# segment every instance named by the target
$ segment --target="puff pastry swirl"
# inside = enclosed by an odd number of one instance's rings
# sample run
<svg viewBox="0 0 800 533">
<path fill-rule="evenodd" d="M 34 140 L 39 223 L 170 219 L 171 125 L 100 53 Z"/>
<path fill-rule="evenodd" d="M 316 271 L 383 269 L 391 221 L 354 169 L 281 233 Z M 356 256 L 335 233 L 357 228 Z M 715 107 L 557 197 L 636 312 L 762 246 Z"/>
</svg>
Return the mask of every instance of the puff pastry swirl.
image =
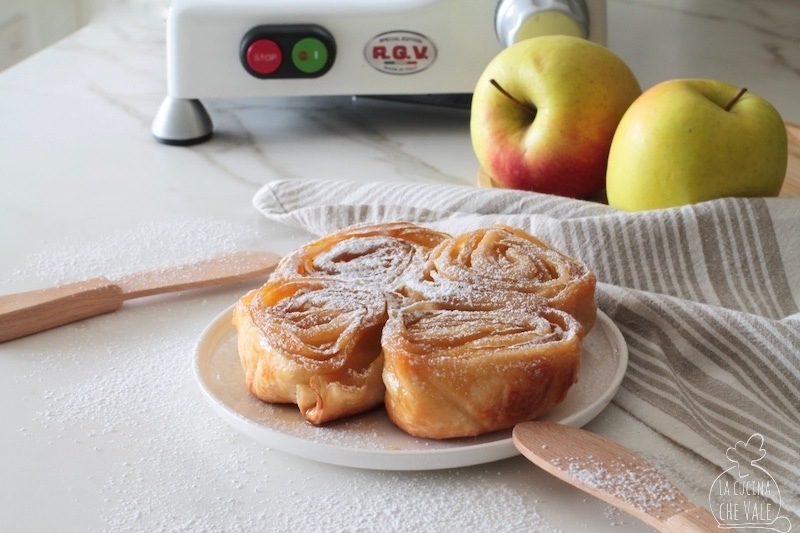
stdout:
<svg viewBox="0 0 800 533">
<path fill-rule="evenodd" d="M 383 379 L 386 386 L 385 406 L 390 419 L 403 430 L 414 436 L 436 439 L 473 436 L 509 427 L 544 414 L 561 402 L 576 379 L 580 365 L 581 345 L 578 322 L 567 313 L 544 306 L 535 306 L 518 300 L 511 305 L 467 305 L 450 302 L 417 302 L 394 314 L 387 323 L 383 335 L 384 358 Z"/>
<path fill-rule="evenodd" d="M 244 296 L 234 309 L 233 322 L 238 331 L 238 348 L 248 390 L 261 400 L 276 403 L 296 403 L 307 421 L 318 424 L 367 410 L 381 404 L 385 395 L 381 376 L 383 361 L 380 342 L 381 332 L 387 317 L 386 299 L 383 293 L 358 287 L 351 287 L 333 280 L 308 278 L 270 282 Z"/>
<path fill-rule="evenodd" d="M 303 246 L 284 258 L 278 266 L 272 278 L 320 277 L 333 278 L 355 283 L 367 284 L 378 290 L 394 290 L 408 273 L 419 270 L 427 257 L 429 251 L 448 237 L 448 235 L 406 222 L 392 222 L 380 224 L 366 224 L 349 227 L 316 240 Z"/>
<path fill-rule="evenodd" d="M 315 425 L 363 412 L 383 403 L 392 422 L 414 436 L 439 439 L 472 436 L 504 428 L 543 415 L 561 402 L 578 376 L 582 339 L 594 323 L 596 310 L 594 296 L 596 279 L 584 264 L 523 231 L 505 226 L 493 226 L 454 237 L 405 222 L 353 226 L 313 241 L 284 258 L 267 284 L 246 294 L 235 307 L 233 321 L 238 331 L 238 348 L 248 390 L 264 402 L 297 404 L 304 418 Z"/>
<path fill-rule="evenodd" d="M 459 235 L 443 241 L 430 252 L 429 259 L 418 277 L 407 284 L 406 290 L 417 299 L 447 299 L 456 298 L 467 289 L 476 287 L 497 293 L 525 293 L 542 297 L 551 306 L 571 314 L 581 323 L 585 335 L 592 329 L 596 316 L 595 290 L 597 277 L 581 262 L 559 251 L 547 243 L 520 229 L 499 225 L 495 225 Z"/>
</svg>

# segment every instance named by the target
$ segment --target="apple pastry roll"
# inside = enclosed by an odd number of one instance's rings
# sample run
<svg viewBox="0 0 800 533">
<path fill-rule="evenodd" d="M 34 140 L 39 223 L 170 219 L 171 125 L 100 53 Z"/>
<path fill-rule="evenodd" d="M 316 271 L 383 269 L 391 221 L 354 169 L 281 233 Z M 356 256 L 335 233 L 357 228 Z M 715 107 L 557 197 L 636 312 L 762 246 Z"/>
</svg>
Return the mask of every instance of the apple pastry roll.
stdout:
<svg viewBox="0 0 800 533">
<path fill-rule="evenodd" d="M 382 329 L 387 318 L 386 296 L 381 292 L 318 277 L 292 280 L 272 281 L 242 297 L 234 309 L 233 322 L 238 332 L 238 351 L 245 374 L 247 388 L 254 395 L 265 402 L 297 404 L 304 418 L 315 425 L 368 410 L 382 403 L 385 392 L 381 375 L 383 363 L 380 341 Z"/>
<path fill-rule="evenodd" d="M 408 285 L 411 293 L 423 298 L 440 299 L 449 293 L 458 294 L 463 286 L 498 292 L 513 292 L 534 294 L 545 299 L 549 305 L 573 315 L 583 325 L 583 334 L 587 334 L 593 326 L 596 315 L 595 288 L 597 279 L 584 263 L 557 250 L 545 242 L 518 228 L 496 225 L 463 234 L 444 241 L 431 251 L 428 261 L 416 283 Z"/>
<path fill-rule="evenodd" d="M 530 306 L 531 299 L 512 299 L 513 305 L 473 307 L 453 302 L 416 302 L 391 315 L 384 329 L 382 344 L 384 357 L 383 380 L 386 387 L 385 406 L 390 419 L 401 429 L 414 436 L 438 439 L 473 436 L 510 427 L 520 422 L 542 416 L 563 400 L 569 389 L 576 382 L 580 363 L 581 347 L 579 323 L 570 314 L 542 305 Z"/>
<path fill-rule="evenodd" d="M 327 277 L 353 282 L 368 284 L 379 290 L 393 291 L 407 273 L 421 268 L 429 251 L 450 236 L 406 222 L 391 222 L 387 223 L 356 225 L 333 233 L 303 246 L 283 259 L 271 279 L 302 277 Z"/>
</svg>

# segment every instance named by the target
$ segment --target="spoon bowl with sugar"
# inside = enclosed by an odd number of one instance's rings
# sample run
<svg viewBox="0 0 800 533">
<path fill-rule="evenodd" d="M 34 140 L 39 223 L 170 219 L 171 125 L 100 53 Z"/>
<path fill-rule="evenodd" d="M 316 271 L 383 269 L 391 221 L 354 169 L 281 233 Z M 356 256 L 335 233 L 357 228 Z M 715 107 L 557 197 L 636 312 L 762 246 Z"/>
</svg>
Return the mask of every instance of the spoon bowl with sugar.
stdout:
<svg viewBox="0 0 800 533">
<path fill-rule="evenodd" d="M 720 525 L 709 511 L 692 503 L 680 490 L 661 473 L 629 449 L 604 437 L 579 428 L 549 422 L 531 421 L 516 425 L 513 430 L 513 441 L 518 450 L 529 460 L 551 474 L 664 532 L 698 532 L 719 531 Z"/>
</svg>

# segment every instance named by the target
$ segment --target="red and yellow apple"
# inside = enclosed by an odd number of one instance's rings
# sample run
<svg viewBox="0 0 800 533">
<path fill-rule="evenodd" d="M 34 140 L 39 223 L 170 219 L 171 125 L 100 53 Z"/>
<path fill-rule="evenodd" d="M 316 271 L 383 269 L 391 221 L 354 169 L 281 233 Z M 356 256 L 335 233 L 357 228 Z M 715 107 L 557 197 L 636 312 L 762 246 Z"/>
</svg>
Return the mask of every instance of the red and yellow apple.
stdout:
<svg viewBox="0 0 800 533">
<path fill-rule="evenodd" d="M 788 153 L 786 128 L 779 112 L 768 102 L 757 95 L 725 82 L 705 79 L 680 79 L 662 82 L 645 91 L 630 107 L 620 122 L 611 147 L 607 173 L 607 196 L 610 205 L 628 211 L 637 211 L 678 206 L 724 197 L 753 197 L 776 196 L 780 191 L 786 174 Z"/>
<path fill-rule="evenodd" d="M 627 65 L 615 54 L 603 46 L 578 37 L 556 35 L 530 38 L 512 45 L 502 51 L 488 64 L 477 83 L 472 99 L 470 132 L 473 149 L 483 171 L 499 186 L 578 198 L 590 197 L 604 188 L 607 159 L 614 132 L 625 111 L 641 93 L 639 83 Z"/>
</svg>

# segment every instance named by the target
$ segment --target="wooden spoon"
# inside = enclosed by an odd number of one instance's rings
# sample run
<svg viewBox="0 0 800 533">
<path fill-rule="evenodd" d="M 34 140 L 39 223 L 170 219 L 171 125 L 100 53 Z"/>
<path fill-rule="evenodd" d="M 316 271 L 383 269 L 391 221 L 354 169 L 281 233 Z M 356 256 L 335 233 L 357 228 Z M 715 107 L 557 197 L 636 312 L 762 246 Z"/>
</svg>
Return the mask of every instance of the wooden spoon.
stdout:
<svg viewBox="0 0 800 533">
<path fill-rule="evenodd" d="M 680 532 L 719 531 L 719 523 L 706 509 L 696 506 L 664 476 L 644 460 L 626 448 L 599 435 L 577 428 L 549 422 L 532 421 L 519 424 L 513 428 L 513 442 L 520 452 L 539 467 L 582 490 L 611 504 L 661 531 Z"/>
<path fill-rule="evenodd" d="M 220 285 L 265 276 L 274 270 L 280 258 L 275 253 L 260 251 L 244 251 L 224 254 L 192 263 L 129 274 L 114 281 L 101 277 L 55 287 L 8 295 L 0 297 L 0 343 L 76 321 L 117 310 L 126 300 L 165 293 Z"/>
</svg>

